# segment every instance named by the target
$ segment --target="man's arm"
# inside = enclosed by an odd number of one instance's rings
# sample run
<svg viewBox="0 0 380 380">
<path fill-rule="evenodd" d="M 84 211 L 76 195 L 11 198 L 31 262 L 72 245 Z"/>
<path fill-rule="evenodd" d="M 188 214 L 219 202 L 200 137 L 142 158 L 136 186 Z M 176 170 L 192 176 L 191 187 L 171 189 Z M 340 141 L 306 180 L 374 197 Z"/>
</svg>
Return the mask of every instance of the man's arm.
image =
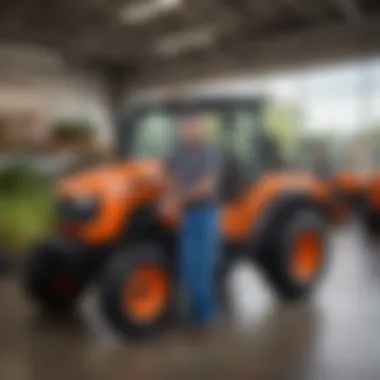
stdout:
<svg viewBox="0 0 380 380">
<path fill-rule="evenodd" d="M 167 174 L 163 193 L 165 198 L 173 199 L 178 199 L 179 197 L 179 191 L 178 180 L 177 176 L 173 171 L 167 170 Z"/>
<path fill-rule="evenodd" d="M 178 177 L 176 173 L 176 164 L 177 156 L 175 152 L 171 157 L 164 161 L 165 181 L 162 191 L 162 195 L 161 204 L 166 205 L 169 203 L 178 202 L 179 198 L 179 190 Z"/>
</svg>

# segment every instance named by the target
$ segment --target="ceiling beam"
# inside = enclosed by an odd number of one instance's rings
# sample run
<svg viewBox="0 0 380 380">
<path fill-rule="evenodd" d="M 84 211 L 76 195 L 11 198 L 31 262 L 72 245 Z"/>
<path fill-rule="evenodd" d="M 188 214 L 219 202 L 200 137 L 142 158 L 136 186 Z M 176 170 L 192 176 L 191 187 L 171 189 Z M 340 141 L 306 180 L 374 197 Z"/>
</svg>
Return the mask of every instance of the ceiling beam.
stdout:
<svg viewBox="0 0 380 380">
<path fill-rule="evenodd" d="M 358 24 L 362 24 L 365 20 L 364 14 L 363 13 L 360 9 L 359 4 L 357 0 L 333 0 L 333 1 L 343 15 L 346 21 L 351 23 Z"/>
<path fill-rule="evenodd" d="M 264 41 L 236 44 L 235 48 L 224 54 L 231 54 L 235 59 L 227 61 L 216 61 L 206 56 L 202 59 L 198 58 L 188 62 L 182 61 L 180 66 L 175 61 L 169 62 L 162 66 L 154 66 L 134 78 L 134 83 L 129 83 L 135 87 L 163 85 L 174 82 L 189 82 L 199 81 L 210 78 L 218 78 L 228 76 L 241 75 L 245 73 L 259 73 L 305 66 L 327 62 L 332 62 L 358 58 L 374 54 L 380 54 L 380 17 L 372 17 L 360 28 L 348 23 L 333 24 L 315 28 L 301 32 L 296 32 L 271 38 Z"/>
<path fill-rule="evenodd" d="M 325 9 L 323 2 L 319 1 L 297 0 L 276 0 L 285 7 L 290 10 L 295 14 L 301 17 L 306 19 L 306 21 L 310 21 L 319 20 L 323 14 Z"/>
</svg>

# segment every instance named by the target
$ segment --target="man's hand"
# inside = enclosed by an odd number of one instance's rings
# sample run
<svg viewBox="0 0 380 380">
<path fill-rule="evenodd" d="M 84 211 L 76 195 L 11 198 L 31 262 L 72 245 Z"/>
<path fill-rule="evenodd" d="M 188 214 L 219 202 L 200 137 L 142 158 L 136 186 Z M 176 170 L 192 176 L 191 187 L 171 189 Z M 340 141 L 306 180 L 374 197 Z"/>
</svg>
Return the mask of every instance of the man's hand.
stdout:
<svg viewBox="0 0 380 380">
<path fill-rule="evenodd" d="M 178 199 L 172 196 L 165 196 L 159 201 L 158 208 L 158 213 L 163 216 L 174 216 L 179 215 L 181 210 L 180 203 Z"/>
<path fill-rule="evenodd" d="M 190 188 L 188 192 L 184 195 L 184 202 L 187 203 L 191 203 L 209 197 L 213 195 L 215 190 L 215 179 L 211 176 L 207 176 L 199 181 L 194 187 Z"/>
</svg>

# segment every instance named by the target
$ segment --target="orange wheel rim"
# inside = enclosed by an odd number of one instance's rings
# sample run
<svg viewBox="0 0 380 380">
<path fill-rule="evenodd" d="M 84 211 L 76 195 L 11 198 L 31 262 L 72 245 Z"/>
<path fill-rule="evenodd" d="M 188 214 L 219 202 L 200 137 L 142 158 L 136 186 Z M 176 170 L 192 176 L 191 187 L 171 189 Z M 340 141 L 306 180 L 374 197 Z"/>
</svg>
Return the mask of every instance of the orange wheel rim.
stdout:
<svg viewBox="0 0 380 380">
<path fill-rule="evenodd" d="M 156 319 L 163 311 L 167 303 L 169 291 L 169 282 L 166 272 L 157 266 L 151 265 L 145 265 L 136 269 L 132 274 L 125 282 L 123 289 L 123 305 L 128 314 L 136 321 L 147 322 Z"/>
<path fill-rule="evenodd" d="M 296 238 L 294 243 L 292 259 L 291 265 L 293 274 L 299 279 L 304 280 L 310 279 L 316 275 L 319 269 L 321 261 L 322 245 L 320 236 L 316 232 L 310 231 L 306 231 L 299 234 Z"/>
</svg>

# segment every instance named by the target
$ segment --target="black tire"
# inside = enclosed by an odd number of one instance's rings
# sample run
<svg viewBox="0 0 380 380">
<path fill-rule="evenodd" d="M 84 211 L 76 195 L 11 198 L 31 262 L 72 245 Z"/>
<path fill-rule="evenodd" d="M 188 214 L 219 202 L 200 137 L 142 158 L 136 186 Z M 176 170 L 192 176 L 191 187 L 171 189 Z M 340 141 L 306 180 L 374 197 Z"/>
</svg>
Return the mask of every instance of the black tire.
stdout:
<svg viewBox="0 0 380 380">
<path fill-rule="evenodd" d="M 63 313 L 72 309 L 75 301 L 82 289 L 83 285 L 68 265 L 62 252 L 57 248 L 45 244 L 38 247 L 30 253 L 26 263 L 24 278 L 24 288 L 27 296 L 33 302 L 38 304 L 44 311 L 52 313 Z M 52 286 L 52 280 L 58 276 L 67 276 L 73 281 L 68 289 L 59 291 Z"/>
<path fill-rule="evenodd" d="M 156 244 L 144 243 L 137 243 L 126 248 L 111 258 L 103 274 L 100 287 L 100 302 L 101 310 L 105 317 L 112 327 L 122 333 L 126 337 L 136 339 L 147 338 L 162 331 L 173 317 L 174 313 L 174 288 L 175 290 L 173 271 L 169 261 L 168 254 Z M 144 265 L 154 266 L 167 276 L 167 289 L 168 293 L 163 306 L 159 313 L 153 319 L 144 321 L 135 319 L 130 310 L 123 305 L 123 288 L 134 271 Z"/>
<path fill-rule="evenodd" d="M 361 218 L 363 226 L 366 232 L 370 237 L 375 238 L 380 236 L 380 214 L 366 210 L 362 213 L 362 217 Z"/>
<path fill-rule="evenodd" d="M 361 203 L 357 213 L 359 218 L 360 222 L 365 234 L 370 238 L 376 238 L 380 237 L 380 212 L 377 212 L 375 207 L 371 204 L 369 192 L 368 190 L 367 195 L 361 198 Z"/>
<path fill-rule="evenodd" d="M 286 219 L 281 221 L 275 226 L 271 232 L 272 240 L 268 246 L 268 250 L 263 254 L 261 263 L 267 278 L 277 294 L 281 297 L 287 299 L 297 299 L 305 297 L 310 294 L 320 278 L 326 266 L 326 254 L 327 248 L 325 232 L 327 222 L 321 213 L 310 208 L 303 208 L 302 206 L 293 210 Z M 305 231 L 316 233 L 320 239 L 320 249 L 319 264 L 317 269 L 313 275 L 306 278 L 301 279 L 295 276 L 292 270 L 293 249 L 296 237 Z"/>
<path fill-rule="evenodd" d="M 221 312 L 224 316 L 230 316 L 232 309 L 231 299 L 229 285 L 229 280 L 231 272 L 237 262 L 238 258 L 243 256 L 240 252 L 238 247 L 233 247 L 225 246 L 221 253 L 221 259 L 218 267 L 216 273 L 216 285 L 215 283 L 217 299 L 218 307 Z"/>
</svg>

